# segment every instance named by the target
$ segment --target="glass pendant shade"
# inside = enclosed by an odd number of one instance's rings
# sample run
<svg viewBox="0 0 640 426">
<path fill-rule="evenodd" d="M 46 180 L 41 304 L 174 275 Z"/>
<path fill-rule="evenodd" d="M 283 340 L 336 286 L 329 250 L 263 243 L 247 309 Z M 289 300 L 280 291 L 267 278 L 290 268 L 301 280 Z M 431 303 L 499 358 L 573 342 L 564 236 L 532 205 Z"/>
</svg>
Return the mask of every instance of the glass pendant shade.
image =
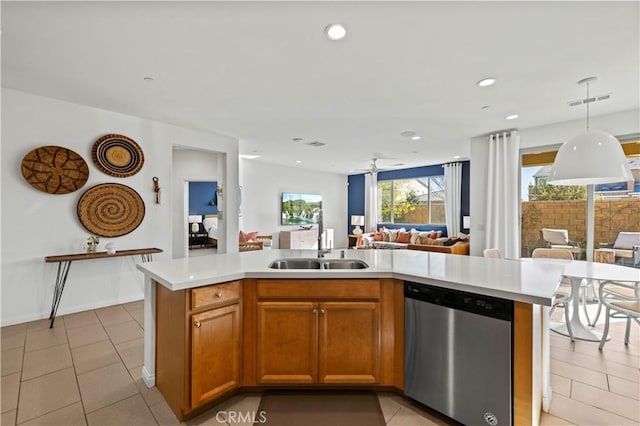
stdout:
<svg viewBox="0 0 640 426">
<path fill-rule="evenodd" d="M 629 165 L 619 141 L 610 134 L 600 131 L 593 131 L 578 135 L 563 144 L 557 154 L 546 183 L 557 185 L 576 185 L 601 184 L 628 181 L 633 179 Z"/>
</svg>

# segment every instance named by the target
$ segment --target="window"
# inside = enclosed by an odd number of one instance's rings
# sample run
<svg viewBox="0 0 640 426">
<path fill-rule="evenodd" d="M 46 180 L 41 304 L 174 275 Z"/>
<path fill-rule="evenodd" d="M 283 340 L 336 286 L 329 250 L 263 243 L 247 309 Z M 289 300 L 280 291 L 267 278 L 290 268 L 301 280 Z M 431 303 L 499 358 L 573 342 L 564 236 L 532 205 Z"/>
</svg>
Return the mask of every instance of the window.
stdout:
<svg viewBox="0 0 640 426">
<path fill-rule="evenodd" d="M 522 257 L 529 257 L 535 248 L 545 246 L 545 242 L 540 238 L 540 230 L 544 228 L 567 229 L 569 239 L 580 242 L 581 249 L 586 252 L 587 240 L 587 189 L 586 185 L 566 186 L 547 185 L 546 180 L 555 157 L 556 151 L 549 151 L 535 154 L 524 154 L 522 158 L 521 181 L 521 231 Z M 619 232 L 640 232 L 640 140 L 621 144 L 628 158 L 634 180 L 629 182 L 613 182 L 609 184 L 595 185 L 594 230 L 593 245 L 595 249 L 614 242 Z M 589 258 L 590 253 L 582 253 L 580 259 Z"/>
<path fill-rule="evenodd" d="M 385 223 L 414 224 L 446 224 L 444 200 L 445 201 L 444 176 L 431 176 L 405 179 L 381 181 L 378 182 L 378 206 L 380 222 Z"/>
</svg>

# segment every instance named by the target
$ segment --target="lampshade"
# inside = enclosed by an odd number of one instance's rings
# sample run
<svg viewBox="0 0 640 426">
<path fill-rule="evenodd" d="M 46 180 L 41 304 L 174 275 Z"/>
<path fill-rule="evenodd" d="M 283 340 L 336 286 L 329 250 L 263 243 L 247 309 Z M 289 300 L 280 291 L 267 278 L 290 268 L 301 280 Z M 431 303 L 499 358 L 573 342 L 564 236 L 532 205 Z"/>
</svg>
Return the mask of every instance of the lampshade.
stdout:
<svg viewBox="0 0 640 426">
<path fill-rule="evenodd" d="M 359 226 L 364 225 L 364 216 L 352 215 L 351 218 L 351 225 L 355 226 Z"/>
<path fill-rule="evenodd" d="M 620 142 L 610 134 L 600 131 L 593 131 L 578 135 L 563 144 L 557 154 L 549 175 L 547 182 L 554 185 L 578 185 L 612 183 L 633 180 L 628 162 L 622 149 Z"/>
<path fill-rule="evenodd" d="M 202 215 L 189 215 L 188 218 L 188 222 L 191 223 L 202 223 Z"/>
</svg>

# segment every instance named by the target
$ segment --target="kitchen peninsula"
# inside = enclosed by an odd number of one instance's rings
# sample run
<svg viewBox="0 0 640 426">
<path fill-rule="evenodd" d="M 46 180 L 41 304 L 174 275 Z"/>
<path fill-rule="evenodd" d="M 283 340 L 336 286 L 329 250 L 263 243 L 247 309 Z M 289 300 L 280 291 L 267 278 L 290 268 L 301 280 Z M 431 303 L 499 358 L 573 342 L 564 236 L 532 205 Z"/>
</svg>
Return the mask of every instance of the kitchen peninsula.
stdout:
<svg viewBox="0 0 640 426">
<path fill-rule="evenodd" d="M 406 281 L 513 301 L 513 424 L 532 424 L 538 421 L 542 391 L 540 380 L 541 306 L 550 306 L 564 266 L 405 250 L 346 250 L 347 259 L 360 259 L 370 266 L 365 269 L 272 269 L 268 265 L 278 258 L 314 258 L 317 252 L 310 250 L 269 250 L 238 254 L 225 254 L 154 262 L 137 265 L 145 275 L 145 338 L 143 378 L 148 387 L 157 386 L 179 419 L 190 417 L 240 389 L 264 389 L 272 387 L 314 387 L 331 388 L 351 386 L 404 390 L 404 285 Z M 334 249 L 325 259 L 338 259 L 341 253 Z"/>
</svg>

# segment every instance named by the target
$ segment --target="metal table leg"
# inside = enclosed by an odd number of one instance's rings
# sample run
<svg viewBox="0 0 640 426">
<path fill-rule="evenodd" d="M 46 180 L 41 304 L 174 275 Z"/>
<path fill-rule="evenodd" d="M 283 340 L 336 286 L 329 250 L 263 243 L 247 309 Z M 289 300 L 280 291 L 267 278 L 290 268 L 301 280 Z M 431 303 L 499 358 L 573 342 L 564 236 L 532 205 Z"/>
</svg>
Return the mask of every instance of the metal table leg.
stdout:
<svg viewBox="0 0 640 426">
<path fill-rule="evenodd" d="M 59 262 L 53 299 L 52 304 L 51 311 L 49 319 L 51 320 L 50 327 L 51 329 L 54 324 L 55 318 L 66 282 L 71 263 L 70 259 L 69 261 L 63 261 Z"/>
</svg>

